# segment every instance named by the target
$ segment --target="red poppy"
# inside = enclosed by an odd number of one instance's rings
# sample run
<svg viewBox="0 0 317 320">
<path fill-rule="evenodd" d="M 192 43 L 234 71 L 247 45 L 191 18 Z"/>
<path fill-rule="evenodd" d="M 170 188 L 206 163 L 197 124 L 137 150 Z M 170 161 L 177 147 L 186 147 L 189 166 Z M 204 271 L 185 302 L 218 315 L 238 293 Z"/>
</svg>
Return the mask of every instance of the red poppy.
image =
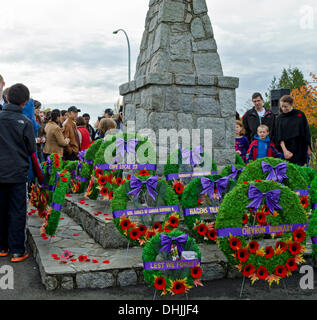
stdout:
<svg viewBox="0 0 317 320">
<path fill-rule="evenodd" d="M 202 271 L 201 267 L 197 266 L 191 269 L 191 276 L 195 279 L 199 279 L 201 277 L 202 273 Z"/>
<path fill-rule="evenodd" d="M 256 217 L 259 223 L 262 224 L 266 222 L 266 218 L 265 214 L 264 214 L 261 212 L 257 212 Z"/>
<path fill-rule="evenodd" d="M 249 252 L 252 253 L 256 253 L 259 248 L 259 243 L 256 241 L 251 241 L 248 246 Z"/>
<path fill-rule="evenodd" d="M 160 232 L 162 229 L 162 224 L 158 222 L 155 222 L 153 225 L 153 229 L 158 232 Z"/>
<path fill-rule="evenodd" d="M 296 255 L 300 253 L 300 246 L 297 242 L 293 241 L 295 242 L 290 243 L 288 248 L 292 255 Z"/>
<path fill-rule="evenodd" d="M 245 225 L 248 221 L 248 215 L 246 214 L 243 215 L 242 224 Z"/>
<path fill-rule="evenodd" d="M 268 259 L 272 258 L 274 255 L 274 250 L 272 246 L 269 246 L 265 248 L 265 258 Z"/>
<path fill-rule="evenodd" d="M 202 203 L 202 199 L 198 199 L 197 202 L 197 204 L 201 204 Z"/>
<path fill-rule="evenodd" d="M 107 176 L 99 176 L 98 180 L 97 180 L 100 185 L 105 185 L 107 182 Z"/>
<path fill-rule="evenodd" d="M 302 229 L 300 228 L 293 231 L 293 237 L 294 241 L 301 243 L 302 242 L 305 240 L 305 231 Z"/>
<path fill-rule="evenodd" d="M 238 249 L 237 256 L 239 260 L 239 261 L 244 262 L 246 262 L 247 261 L 249 257 L 249 253 L 247 249 L 244 248 L 239 250 Z"/>
<path fill-rule="evenodd" d="M 149 229 L 146 234 L 146 238 L 149 239 L 156 235 L 157 234 L 153 231 L 149 231 Z"/>
<path fill-rule="evenodd" d="M 202 236 L 203 236 L 207 233 L 208 229 L 206 225 L 204 224 L 200 224 L 197 228 L 197 233 Z"/>
<path fill-rule="evenodd" d="M 166 286 L 167 283 L 166 282 L 165 278 L 161 276 L 160 277 L 156 277 L 154 284 L 154 287 L 159 290 L 163 290 Z"/>
<path fill-rule="evenodd" d="M 301 197 L 300 200 L 301 203 L 304 208 L 307 208 L 309 205 L 308 196 L 303 196 L 305 197 Z"/>
<path fill-rule="evenodd" d="M 87 260 L 87 256 L 81 255 L 78 257 L 78 259 L 81 263 L 82 262 L 86 260 Z"/>
<path fill-rule="evenodd" d="M 232 250 L 237 251 L 241 248 L 241 243 L 240 239 L 239 239 L 235 237 L 231 237 L 229 241 L 229 244 Z"/>
<path fill-rule="evenodd" d="M 54 164 L 55 167 L 58 168 L 60 164 L 59 161 L 56 161 Z"/>
<path fill-rule="evenodd" d="M 259 182 L 263 181 L 260 179 L 255 179 L 255 181 Z"/>
<path fill-rule="evenodd" d="M 95 175 L 97 178 L 103 175 L 103 170 L 102 170 L 98 168 L 97 170 L 96 168 Z"/>
<path fill-rule="evenodd" d="M 287 274 L 287 270 L 285 266 L 279 265 L 275 267 L 275 275 L 282 277 L 280 278 L 285 278 L 286 274 Z"/>
<path fill-rule="evenodd" d="M 262 213 L 266 214 L 264 215 L 269 215 L 270 213 L 270 212 L 267 206 L 264 206 L 262 210 Z"/>
<path fill-rule="evenodd" d="M 104 196 L 108 195 L 109 191 L 108 188 L 104 187 L 100 190 L 101 195 L 105 195 Z"/>
<path fill-rule="evenodd" d="M 93 259 L 92 262 L 94 263 L 98 263 L 100 261 Z"/>
<path fill-rule="evenodd" d="M 173 216 L 171 216 L 170 218 L 169 216 L 168 222 L 171 227 L 176 228 L 179 224 L 179 219 L 177 217 Z"/>
<path fill-rule="evenodd" d="M 108 264 L 111 262 L 109 260 L 105 260 L 104 262 L 103 260 L 103 263 Z"/>
<path fill-rule="evenodd" d="M 64 182 L 67 182 L 69 180 L 65 177 L 63 177 L 60 179 Z"/>
<path fill-rule="evenodd" d="M 184 282 L 185 281 L 174 281 L 171 290 L 174 294 L 181 294 L 185 292 L 186 292 L 186 286 Z"/>
<path fill-rule="evenodd" d="M 108 197 L 110 200 L 113 199 L 113 193 L 115 192 L 111 191 L 108 193 Z"/>
<path fill-rule="evenodd" d="M 182 183 L 178 183 L 173 186 L 173 187 L 176 193 L 178 194 L 182 194 L 184 189 L 183 185 Z"/>
<path fill-rule="evenodd" d="M 297 265 L 295 261 L 295 258 L 289 258 L 286 262 L 285 267 L 286 265 L 287 270 L 291 271 L 295 271 L 297 269 Z"/>
<path fill-rule="evenodd" d="M 255 272 L 255 267 L 251 264 L 250 263 L 246 265 L 243 270 L 242 273 L 244 276 L 248 277 Z"/>
<path fill-rule="evenodd" d="M 58 175 L 61 177 L 65 177 L 65 175 L 61 173 L 61 174 Z"/>
<path fill-rule="evenodd" d="M 139 229 L 134 228 L 136 229 L 132 229 L 129 234 L 129 235 L 132 240 L 136 240 L 140 237 L 141 233 L 140 233 Z"/>
<path fill-rule="evenodd" d="M 247 181 L 245 181 L 241 184 L 248 184 L 250 182 Z"/>
<path fill-rule="evenodd" d="M 278 241 L 275 246 L 275 248 L 276 250 L 279 246 L 282 254 L 283 253 L 287 250 L 287 245 L 286 243 L 282 241 Z"/>
<path fill-rule="evenodd" d="M 260 266 L 257 270 L 256 272 L 259 279 L 266 279 L 268 275 L 268 272 L 266 267 L 262 266 Z"/>
<path fill-rule="evenodd" d="M 144 176 L 150 176 L 150 174 L 146 169 L 142 169 L 139 173 L 139 175 Z"/>
<path fill-rule="evenodd" d="M 120 185 L 124 182 L 123 181 L 121 177 L 117 177 L 116 180 L 117 185 L 121 186 Z"/>
<path fill-rule="evenodd" d="M 131 175 L 129 173 L 126 179 L 129 180 L 131 179 Z"/>
<path fill-rule="evenodd" d="M 110 173 L 108 176 L 108 182 L 111 183 L 112 183 L 113 177 L 112 173 L 111 175 Z"/>
<path fill-rule="evenodd" d="M 208 231 L 207 235 L 208 239 L 212 241 L 216 241 L 217 239 L 217 230 L 215 229 L 211 229 L 213 230 Z"/>
<path fill-rule="evenodd" d="M 300 113 L 297 114 L 298 117 L 302 117 L 302 114 Z"/>
<path fill-rule="evenodd" d="M 130 228 L 131 222 L 129 219 L 125 219 L 121 221 L 120 226 L 121 224 L 121 229 L 124 230 L 128 230 Z"/>
<path fill-rule="evenodd" d="M 147 229 L 148 228 L 144 225 L 139 225 L 138 230 L 139 228 L 140 235 L 144 235 L 146 233 Z"/>
</svg>

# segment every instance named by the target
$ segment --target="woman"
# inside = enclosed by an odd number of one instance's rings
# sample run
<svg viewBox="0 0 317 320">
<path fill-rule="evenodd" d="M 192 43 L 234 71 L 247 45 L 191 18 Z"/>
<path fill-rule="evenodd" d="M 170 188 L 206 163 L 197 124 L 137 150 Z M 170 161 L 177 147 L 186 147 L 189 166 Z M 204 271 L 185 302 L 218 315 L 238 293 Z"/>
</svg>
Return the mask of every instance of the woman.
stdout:
<svg viewBox="0 0 317 320">
<path fill-rule="evenodd" d="M 99 135 L 97 139 L 96 140 L 100 139 L 104 139 L 106 135 L 106 133 L 112 134 L 115 133 L 117 126 L 116 122 L 113 119 L 109 118 L 104 118 L 100 120 L 98 128 L 99 132 Z"/>
<path fill-rule="evenodd" d="M 280 146 L 286 159 L 292 163 L 304 166 L 307 162 L 307 157 L 311 157 L 311 137 L 308 122 L 305 115 L 302 111 L 293 108 L 294 98 L 288 95 L 282 97 L 280 100 L 280 104 L 281 114 L 277 117 L 276 124 L 276 141 Z"/>
<path fill-rule="evenodd" d="M 46 143 L 43 151 L 44 151 L 45 156 L 47 156 L 53 153 L 59 154 L 62 158 L 63 154 L 63 148 L 68 145 L 70 140 L 68 138 L 64 138 L 62 131 L 60 127 L 61 119 L 61 115 L 60 110 L 56 109 L 51 112 L 51 116 L 49 121 L 46 125 L 45 127 L 46 137 Z"/>
<path fill-rule="evenodd" d="M 80 145 L 80 151 L 88 149 L 91 143 L 91 140 L 89 132 L 86 127 L 86 122 L 84 118 L 82 117 L 78 117 L 76 120 L 76 122 L 78 133 Z"/>
</svg>

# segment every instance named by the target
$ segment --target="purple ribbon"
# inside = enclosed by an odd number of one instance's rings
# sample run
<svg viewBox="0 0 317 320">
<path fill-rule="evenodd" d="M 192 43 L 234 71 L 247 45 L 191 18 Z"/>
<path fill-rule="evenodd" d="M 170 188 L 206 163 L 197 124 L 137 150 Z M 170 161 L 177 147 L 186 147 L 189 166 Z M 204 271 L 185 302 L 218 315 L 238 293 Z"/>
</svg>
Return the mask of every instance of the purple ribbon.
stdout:
<svg viewBox="0 0 317 320">
<path fill-rule="evenodd" d="M 229 183 L 229 177 L 224 177 L 219 179 L 215 181 L 211 181 L 211 180 L 205 177 L 202 177 L 201 180 L 201 184 L 203 188 L 203 191 L 200 193 L 203 194 L 208 193 L 208 194 L 211 200 L 213 198 L 214 190 L 214 186 L 216 185 L 217 190 L 219 198 L 220 199 L 222 198 L 222 194 L 226 189 Z"/>
<path fill-rule="evenodd" d="M 51 203 L 51 207 L 53 210 L 60 211 L 61 211 L 62 207 L 62 205 L 54 202 Z"/>
<path fill-rule="evenodd" d="M 218 206 L 215 206 L 211 207 L 205 207 L 189 208 L 185 208 L 184 211 L 184 216 L 196 215 L 200 215 L 209 214 L 217 215 L 220 207 Z"/>
<path fill-rule="evenodd" d="M 294 190 L 293 192 L 298 196 L 300 197 L 309 196 L 309 190 Z"/>
<path fill-rule="evenodd" d="M 268 234 L 277 233 L 288 233 L 292 232 L 297 229 L 300 228 L 304 227 L 304 230 L 308 229 L 307 228 L 307 223 L 298 223 L 300 224 L 295 224 L 275 225 L 271 226 L 269 225 L 263 226 L 245 227 L 235 228 L 231 228 L 217 229 L 217 237 L 237 236 L 256 235 Z"/>
<path fill-rule="evenodd" d="M 175 173 L 166 175 L 166 180 L 169 181 L 175 179 L 189 179 L 197 177 L 212 175 L 216 175 L 217 173 L 217 171 L 203 171 L 199 172 Z"/>
<path fill-rule="evenodd" d="M 239 173 L 240 175 L 241 173 L 244 169 L 245 168 L 237 169 L 233 164 L 232 167 L 232 173 L 228 176 L 231 177 L 234 181 Z"/>
<path fill-rule="evenodd" d="M 136 152 L 135 150 L 138 143 L 138 139 L 133 139 L 126 141 L 125 140 L 121 138 L 116 138 L 117 157 L 120 153 L 123 158 L 124 156 L 125 150 L 127 153 L 131 153 L 136 154 Z"/>
<path fill-rule="evenodd" d="M 48 156 L 47 159 L 46 164 L 47 162 L 47 170 L 49 176 L 51 173 L 52 159 L 51 161 L 50 156 Z"/>
<path fill-rule="evenodd" d="M 141 181 L 138 177 L 134 176 L 132 176 L 131 175 L 130 186 L 132 190 L 127 194 L 133 194 L 136 199 L 138 198 L 140 193 L 142 189 L 142 186 L 145 185 L 150 196 L 155 200 L 155 194 L 157 195 L 156 189 L 158 184 L 158 176 L 154 176 L 145 181 Z"/>
<path fill-rule="evenodd" d="M 203 153 L 203 149 L 202 146 L 198 146 L 191 150 L 190 150 L 183 148 L 181 150 L 182 159 L 182 163 L 189 164 L 193 167 L 194 167 L 200 164 L 201 162 L 201 158 L 200 154 Z"/>
<path fill-rule="evenodd" d="M 79 160 L 84 162 L 85 161 L 84 158 L 85 154 L 87 150 L 82 150 L 81 152 L 80 150 L 78 154 Z"/>
<path fill-rule="evenodd" d="M 263 196 L 266 200 L 266 204 L 271 214 L 274 214 L 274 209 L 284 209 L 278 203 L 280 199 L 281 190 L 280 189 L 272 190 L 266 193 L 262 193 L 258 188 L 251 184 L 248 193 L 248 195 L 249 199 L 253 199 L 253 201 L 245 208 L 254 208 L 259 209 L 260 205 L 261 207 Z"/>
<path fill-rule="evenodd" d="M 180 259 L 182 260 L 170 261 L 149 261 L 143 262 L 144 268 L 144 270 L 174 270 L 187 268 L 191 268 L 202 265 L 201 264 L 201 260 L 200 259 L 186 260 Z"/>
<path fill-rule="evenodd" d="M 98 168 L 104 170 L 114 170 L 112 169 L 119 170 L 142 170 L 144 169 L 156 171 L 157 167 L 156 165 L 152 164 L 98 164 L 94 166 L 94 170 L 96 170 Z"/>
<path fill-rule="evenodd" d="M 287 175 L 286 177 L 287 166 L 286 162 L 281 163 L 274 167 L 273 167 L 269 164 L 263 161 L 262 161 L 261 165 L 263 173 L 268 172 L 269 172 L 269 174 L 266 179 L 267 180 L 272 180 L 277 182 L 282 183 L 284 179 L 288 179 Z"/>
<path fill-rule="evenodd" d="M 93 160 L 86 160 L 85 158 L 85 162 L 90 165 L 93 165 Z"/>
<path fill-rule="evenodd" d="M 312 210 L 317 209 L 317 203 L 311 203 L 311 208 Z"/>
<path fill-rule="evenodd" d="M 172 241 L 175 241 L 176 243 L 177 249 L 180 256 L 184 250 L 184 247 L 187 241 L 188 235 L 186 234 L 181 235 L 177 237 L 169 237 L 168 235 L 162 234 L 160 235 L 161 239 L 161 246 L 160 252 L 166 251 L 168 253 L 171 251 Z"/>
</svg>

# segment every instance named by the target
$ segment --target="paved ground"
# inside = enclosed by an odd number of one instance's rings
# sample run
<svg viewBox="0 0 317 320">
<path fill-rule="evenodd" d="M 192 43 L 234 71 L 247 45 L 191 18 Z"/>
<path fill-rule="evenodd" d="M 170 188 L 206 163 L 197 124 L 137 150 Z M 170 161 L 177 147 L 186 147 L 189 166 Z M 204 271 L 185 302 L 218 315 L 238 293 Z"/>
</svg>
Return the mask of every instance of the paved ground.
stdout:
<svg viewBox="0 0 317 320">
<path fill-rule="evenodd" d="M 101 289 L 78 289 L 70 291 L 64 290 L 46 291 L 41 283 L 40 274 L 35 260 L 31 258 L 21 263 L 16 264 L 12 264 L 8 258 L 0 258 L 0 267 L 3 265 L 9 265 L 13 266 L 14 274 L 14 290 L 4 290 L 0 289 L 0 301 L 3 300 L 136 300 L 140 301 L 153 299 L 154 289 L 141 285 L 132 287 Z M 299 285 L 299 280 L 302 275 L 298 273 L 292 277 L 287 279 L 288 296 L 281 282 L 281 286 L 273 285 L 271 289 L 265 283 L 257 283 L 251 287 L 249 281 L 247 281 L 242 299 L 271 300 L 308 300 L 317 299 L 317 281 L 315 281 L 315 290 L 302 290 Z M 206 282 L 203 287 L 199 287 L 191 290 L 188 296 L 189 300 L 238 300 L 242 281 L 242 279 L 236 279 L 234 280 L 226 279 L 221 280 Z M 165 300 L 177 299 L 186 300 L 186 296 L 170 297 L 172 296 L 164 297 L 157 296 L 155 300 Z M 317 272 L 315 272 L 315 279 L 317 279 Z"/>
</svg>

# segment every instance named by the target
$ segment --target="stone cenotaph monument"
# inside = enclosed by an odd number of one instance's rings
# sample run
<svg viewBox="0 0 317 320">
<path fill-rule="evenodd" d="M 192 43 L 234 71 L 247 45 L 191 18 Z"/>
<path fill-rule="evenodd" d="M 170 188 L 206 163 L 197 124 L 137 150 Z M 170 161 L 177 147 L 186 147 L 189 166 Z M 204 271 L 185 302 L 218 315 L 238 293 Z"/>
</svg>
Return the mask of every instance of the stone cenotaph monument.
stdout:
<svg viewBox="0 0 317 320">
<path fill-rule="evenodd" d="M 123 97 L 124 113 L 124 124 L 128 121 L 135 121 L 137 131 L 144 128 L 149 128 L 156 132 L 160 129 L 174 129 L 179 130 L 186 128 L 190 130 L 197 129 L 212 129 L 212 136 L 213 158 L 220 168 L 224 166 L 235 162 L 235 130 L 236 96 L 235 90 L 239 85 L 239 79 L 234 77 L 224 77 L 223 71 L 216 43 L 205 0 L 150 0 L 145 23 L 145 29 L 140 47 L 140 52 L 137 60 L 136 71 L 133 81 L 120 85 L 120 93 Z"/>
</svg>

